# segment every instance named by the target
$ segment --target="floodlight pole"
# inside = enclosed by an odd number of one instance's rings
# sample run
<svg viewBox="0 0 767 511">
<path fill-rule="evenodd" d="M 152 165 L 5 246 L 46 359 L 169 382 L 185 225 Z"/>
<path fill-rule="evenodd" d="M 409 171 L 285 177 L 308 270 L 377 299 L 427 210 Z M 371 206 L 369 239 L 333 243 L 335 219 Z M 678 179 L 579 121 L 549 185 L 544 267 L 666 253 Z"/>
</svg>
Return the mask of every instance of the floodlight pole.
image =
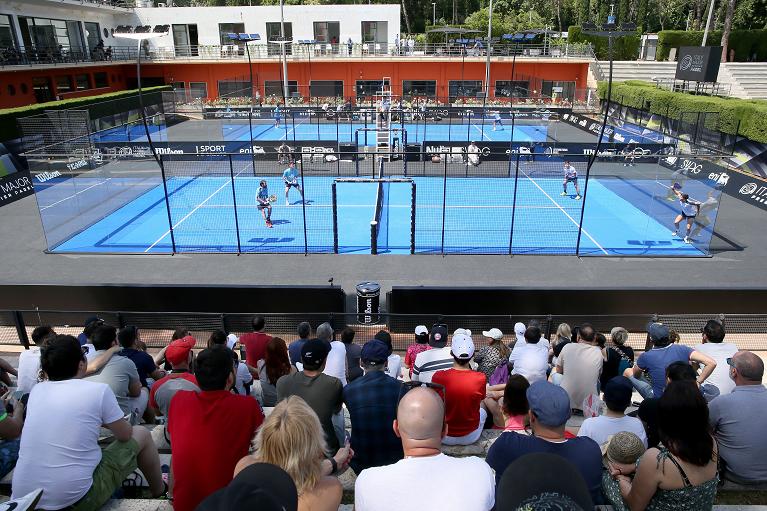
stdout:
<svg viewBox="0 0 767 511">
<path fill-rule="evenodd" d="M 285 44 L 286 36 L 285 38 L 284 17 L 284 0 L 280 0 L 280 17 L 281 15 L 280 28 L 281 38 L 283 42 L 281 55 L 283 60 L 282 64 L 283 68 L 283 79 L 284 97 L 287 98 L 288 96 L 288 77 L 287 68 L 286 49 Z"/>
<path fill-rule="evenodd" d="M 489 7 L 488 30 L 487 46 L 486 50 L 487 54 L 486 62 L 485 79 L 485 101 L 489 100 L 490 86 L 490 71 L 491 51 L 492 29 L 492 20 L 493 4 L 493 0 L 489 0 Z"/>
<path fill-rule="evenodd" d="M 710 26 L 713 17 L 714 7 L 716 0 L 711 0 L 710 3 L 709 11 L 703 37 L 701 46 L 704 47 L 706 46 L 707 39 L 710 28 Z"/>
</svg>

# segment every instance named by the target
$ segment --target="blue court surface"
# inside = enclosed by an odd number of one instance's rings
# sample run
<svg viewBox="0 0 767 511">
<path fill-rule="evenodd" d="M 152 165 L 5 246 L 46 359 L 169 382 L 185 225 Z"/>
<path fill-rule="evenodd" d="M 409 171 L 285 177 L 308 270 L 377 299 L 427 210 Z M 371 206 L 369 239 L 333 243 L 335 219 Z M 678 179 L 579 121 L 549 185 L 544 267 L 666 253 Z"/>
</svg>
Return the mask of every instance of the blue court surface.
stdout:
<svg viewBox="0 0 767 511">
<path fill-rule="evenodd" d="M 513 254 L 575 254 L 582 203 L 571 194 L 563 197 L 561 178 L 521 171 L 519 180 L 495 178 L 449 178 L 445 187 L 446 199 L 443 225 L 443 179 L 438 177 L 413 177 L 416 188 L 416 253 L 442 253 L 464 253 L 468 254 L 509 253 L 510 244 Z M 285 205 L 284 187 L 280 176 L 266 178 L 270 193 L 277 196 L 271 216 L 274 228 L 267 228 L 254 200 L 260 179 L 242 170 L 233 181 L 228 177 L 171 177 L 166 184 L 177 252 L 238 252 L 238 240 L 242 252 L 304 252 L 305 243 L 311 252 L 333 252 L 333 217 L 331 195 L 333 177 L 305 176 L 305 203 L 295 189 L 290 190 L 290 205 Z M 678 207 L 664 198 L 668 186 L 651 179 L 630 181 L 615 177 L 590 178 L 580 243 L 580 254 L 599 256 L 702 256 L 712 233 L 707 229 L 699 233 L 695 243 L 687 244 L 671 234 Z M 171 253 L 171 234 L 162 180 L 143 182 L 144 188 L 126 203 L 120 205 L 53 248 L 53 252 L 124 253 Z M 375 217 L 378 182 L 339 182 L 336 186 L 339 253 L 370 253 L 371 235 L 370 223 Z M 410 249 L 411 215 L 411 183 L 384 182 L 382 186 L 383 198 L 377 239 L 379 253 L 408 254 Z M 70 200 L 82 200 L 84 196 L 70 197 L 51 182 L 36 193 L 45 225 L 45 210 L 59 208 Z M 111 177 L 109 187 L 135 187 L 135 183 L 118 181 L 127 178 Z M 94 178 L 93 183 L 80 183 L 84 190 L 108 185 Z"/>
</svg>

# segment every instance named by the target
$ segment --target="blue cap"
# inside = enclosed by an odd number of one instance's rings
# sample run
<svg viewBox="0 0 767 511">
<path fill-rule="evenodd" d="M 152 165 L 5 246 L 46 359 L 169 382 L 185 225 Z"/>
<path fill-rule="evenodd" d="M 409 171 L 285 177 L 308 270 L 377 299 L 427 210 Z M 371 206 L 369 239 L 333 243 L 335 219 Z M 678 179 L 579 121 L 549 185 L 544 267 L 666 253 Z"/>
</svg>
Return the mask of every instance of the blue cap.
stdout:
<svg viewBox="0 0 767 511">
<path fill-rule="evenodd" d="M 550 427 L 557 427 L 565 424 L 571 415 L 570 399 L 565 389 L 546 381 L 537 381 L 530 386 L 525 393 L 531 410 L 541 424 Z"/>
<path fill-rule="evenodd" d="M 668 339 L 670 335 L 669 328 L 662 323 L 658 323 L 650 322 L 647 327 L 647 331 L 649 335 L 651 340 L 654 342 L 664 339 Z"/>
<path fill-rule="evenodd" d="M 386 362 L 389 355 L 389 349 L 386 343 L 378 339 L 374 339 L 364 344 L 361 351 L 361 359 L 364 363 L 379 364 Z"/>
</svg>

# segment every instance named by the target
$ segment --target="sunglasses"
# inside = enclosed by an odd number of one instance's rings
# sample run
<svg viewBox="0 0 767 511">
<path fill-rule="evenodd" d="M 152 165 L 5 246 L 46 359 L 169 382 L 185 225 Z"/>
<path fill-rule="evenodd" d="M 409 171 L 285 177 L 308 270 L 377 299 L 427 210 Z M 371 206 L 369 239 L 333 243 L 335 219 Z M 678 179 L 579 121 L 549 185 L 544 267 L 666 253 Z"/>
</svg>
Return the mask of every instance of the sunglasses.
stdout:
<svg viewBox="0 0 767 511">
<path fill-rule="evenodd" d="M 726 363 L 730 366 L 737 369 L 737 367 L 734 362 L 732 357 L 726 359 Z"/>
<path fill-rule="evenodd" d="M 86 355 L 89 353 L 90 349 L 88 346 L 83 345 L 82 347 L 81 345 L 81 351 L 82 355 Z"/>
</svg>

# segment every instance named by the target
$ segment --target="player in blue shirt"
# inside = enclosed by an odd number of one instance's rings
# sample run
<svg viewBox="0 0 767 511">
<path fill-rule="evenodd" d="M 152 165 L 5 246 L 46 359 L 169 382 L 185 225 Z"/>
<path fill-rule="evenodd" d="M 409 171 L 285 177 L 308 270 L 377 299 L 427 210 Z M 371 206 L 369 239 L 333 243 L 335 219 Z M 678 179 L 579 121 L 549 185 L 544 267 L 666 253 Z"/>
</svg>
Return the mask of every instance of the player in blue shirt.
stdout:
<svg viewBox="0 0 767 511">
<path fill-rule="evenodd" d="M 496 131 L 499 126 L 501 131 L 503 131 L 504 130 L 500 112 L 495 111 L 493 118 L 493 131 Z"/>
<path fill-rule="evenodd" d="M 279 105 L 277 105 L 273 113 L 274 118 L 275 122 L 275 127 L 279 127 L 281 118 L 281 111 Z"/>
<path fill-rule="evenodd" d="M 678 198 L 681 211 L 677 216 L 674 221 L 675 230 L 672 232 L 673 236 L 678 236 L 679 227 L 682 220 L 686 220 L 686 234 L 684 238 L 684 242 L 690 244 L 692 241 L 690 234 L 692 227 L 696 217 L 700 211 L 700 203 L 689 198 L 688 194 L 681 192 L 681 186 L 679 183 L 675 183 L 672 187 L 673 192 Z"/>
<path fill-rule="evenodd" d="M 285 200 L 286 206 L 290 205 L 289 199 L 288 197 L 291 187 L 296 187 L 300 193 L 303 201 L 304 197 L 303 191 L 298 181 L 299 173 L 295 165 L 295 161 L 291 161 L 288 168 L 284 170 L 283 175 L 283 179 L 285 183 Z"/>
<path fill-rule="evenodd" d="M 569 182 L 573 182 L 575 188 L 576 194 L 575 200 L 580 200 L 581 197 L 579 189 L 578 180 L 577 170 L 571 165 L 569 161 L 565 161 L 563 168 L 564 172 L 563 187 L 563 192 L 559 195 L 563 196 L 567 196 L 567 186 Z"/>
<path fill-rule="evenodd" d="M 256 197 L 258 210 L 260 211 L 265 221 L 267 229 L 273 227 L 271 220 L 271 212 L 272 208 L 269 195 L 267 183 L 265 180 L 261 180 L 259 186 Z"/>
</svg>

